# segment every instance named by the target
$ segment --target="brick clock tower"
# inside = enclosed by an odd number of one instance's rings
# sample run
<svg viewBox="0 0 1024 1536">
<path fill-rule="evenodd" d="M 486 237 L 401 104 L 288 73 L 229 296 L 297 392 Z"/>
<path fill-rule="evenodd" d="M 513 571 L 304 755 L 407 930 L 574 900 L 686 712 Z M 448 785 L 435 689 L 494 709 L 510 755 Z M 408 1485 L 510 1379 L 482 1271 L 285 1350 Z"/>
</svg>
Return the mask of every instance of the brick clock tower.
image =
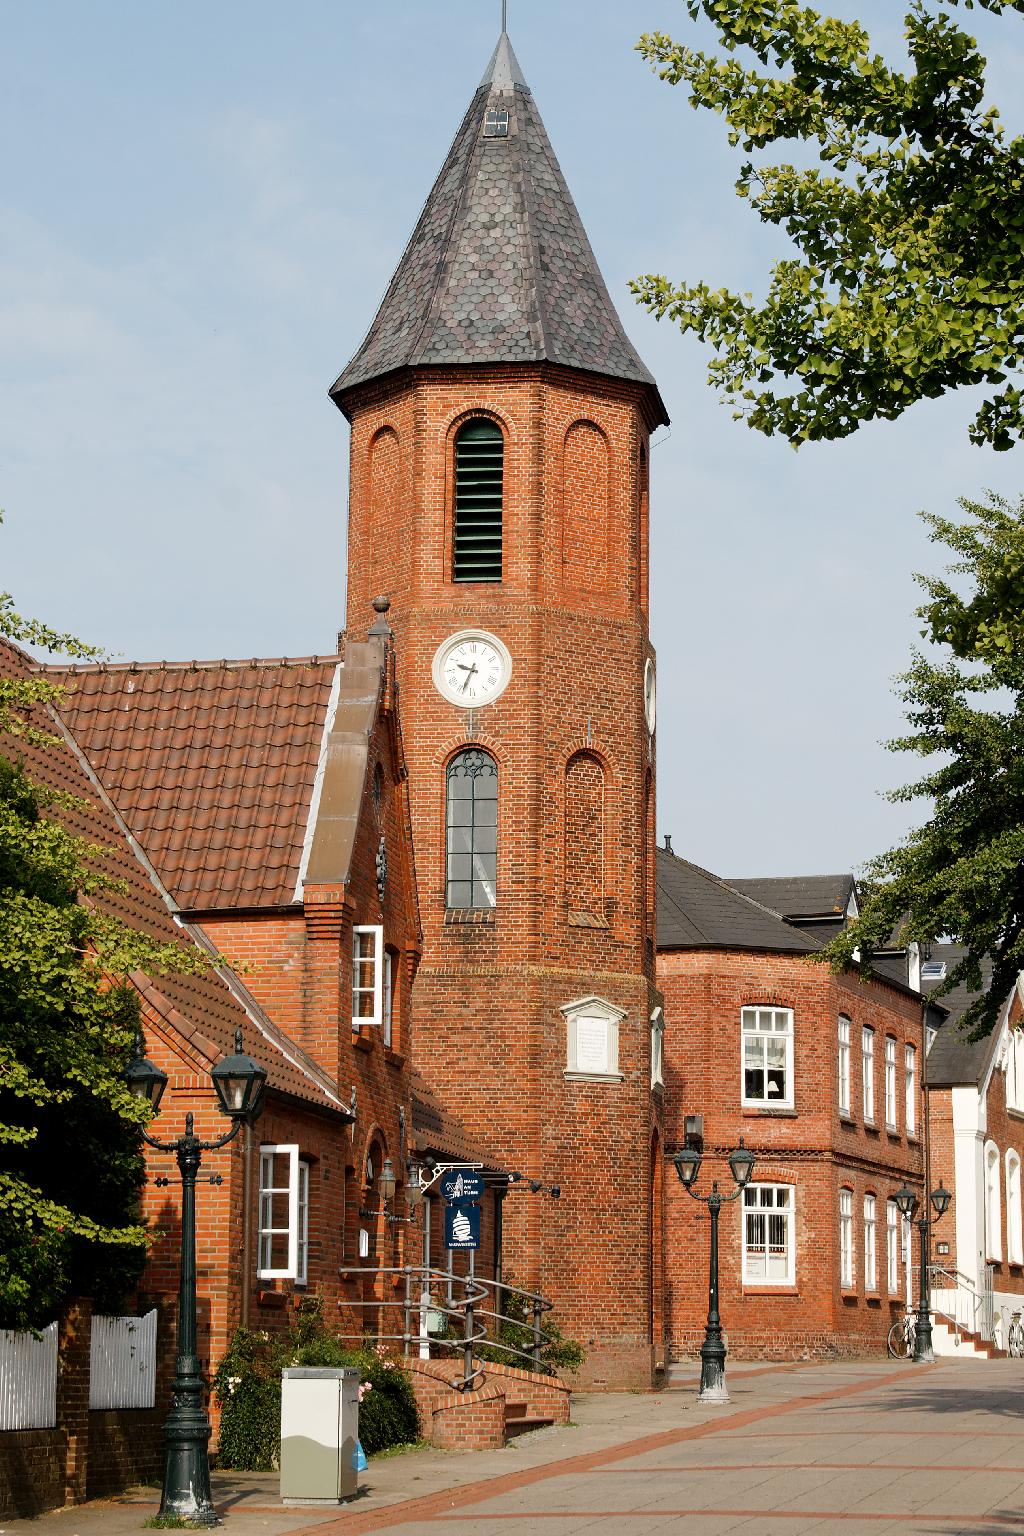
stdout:
<svg viewBox="0 0 1024 1536">
<path fill-rule="evenodd" d="M 593 1385 L 646 1387 L 664 1356 L 662 1345 L 660 1003 L 654 980 L 654 658 L 648 635 L 648 438 L 667 418 L 656 384 L 625 335 L 507 35 L 502 35 L 366 339 L 330 393 L 351 424 L 348 614 L 364 614 L 378 593 L 392 601 L 425 945 L 413 1000 L 414 1059 L 438 1095 L 504 1166 L 562 1189 L 559 1201 L 514 1189 L 505 1203 L 505 1279 L 553 1298 L 561 1325 L 587 1347 L 582 1380 Z"/>
</svg>

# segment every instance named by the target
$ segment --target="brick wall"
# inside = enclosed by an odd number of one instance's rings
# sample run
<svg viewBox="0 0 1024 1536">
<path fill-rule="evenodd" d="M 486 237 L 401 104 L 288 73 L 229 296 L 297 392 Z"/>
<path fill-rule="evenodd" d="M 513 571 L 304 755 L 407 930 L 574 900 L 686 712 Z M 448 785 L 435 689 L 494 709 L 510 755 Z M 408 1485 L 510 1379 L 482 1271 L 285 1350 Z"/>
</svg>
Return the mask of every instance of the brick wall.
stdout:
<svg viewBox="0 0 1024 1536">
<path fill-rule="evenodd" d="M 516 366 L 425 370 L 367 387 L 353 406 L 348 585 L 350 624 L 380 589 L 391 597 L 425 947 L 412 1007 L 417 1063 L 439 1095 L 500 1164 L 562 1187 L 560 1203 L 510 1199 L 506 1206 L 506 1271 L 517 1283 L 553 1296 L 562 1322 L 589 1350 L 584 1379 L 596 1385 L 648 1386 L 653 1362 L 651 1138 L 661 1111 L 650 1090 L 649 1018 L 655 997 L 648 893 L 654 811 L 652 754 L 643 716 L 643 668 L 650 651 L 646 619 L 646 450 L 651 421 L 642 389 L 553 368 Z M 445 776 L 450 757 L 471 742 L 492 754 L 499 773 L 497 908 L 469 922 L 448 922 L 445 906 Z M 502 583 L 458 585 L 451 580 L 453 444 L 458 427 L 476 413 L 496 420 L 506 438 Z M 472 716 L 451 706 L 434 690 L 430 664 L 442 640 L 469 626 L 500 636 L 513 657 L 512 682 L 498 700 Z M 620 1081 L 568 1082 L 563 1005 L 592 993 L 626 1009 L 619 1040 Z M 387 475 L 377 476 L 383 433 L 387 434 Z M 588 912 L 587 927 L 569 922 L 576 909 Z M 566 772 L 574 758 L 587 773 Z"/>
<path fill-rule="evenodd" d="M 666 1131 L 669 1154 L 683 1144 L 685 1115 L 703 1115 L 705 1156 L 697 1187 L 705 1195 L 716 1177 L 724 1194 L 736 1188 L 725 1159 L 742 1137 L 756 1157 L 753 1183 L 788 1187 L 793 1190 L 794 1266 L 791 1283 L 743 1278 L 743 1199 L 724 1207 L 720 1221 L 720 1307 L 731 1351 L 743 1356 L 781 1358 L 879 1351 L 905 1294 L 906 1272 L 899 1252 L 895 1291 L 889 1291 L 886 1258 L 886 1203 L 906 1180 L 919 1190 L 922 1180 L 920 1072 L 913 1133 L 907 1131 L 902 1069 L 904 1044 L 921 1045 L 920 1003 L 880 980 L 833 976 L 827 968 L 799 956 L 695 950 L 659 953 L 658 967 L 666 1004 Z M 695 1354 L 703 1335 L 707 1306 L 708 1216 L 683 1188 L 670 1165 L 667 1184 L 666 1225 L 670 1347 L 674 1358 Z M 756 1005 L 793 1009 L 793 1109 L 743 1107 L 741 1087 L 741 1009 Z M 840 1014 L 851 1020 L 851 1101 L 849 1114 L 839 1114 L 837 1028 Z M 876 1124 L 864 1122 L 860 1030 L 865 1026 L 875 1029 L 874 1059 Z M 852 1191 L 853 1283 L 841 1285 L 839 1245 L 839 1190 Z M 885 1126 L 884 1040 L 889 1035 L 897 1041 L 896 1125 Z M 876 1201 L 876 1284 L 865 1284 L 864 1196 Z"/>
</svg>

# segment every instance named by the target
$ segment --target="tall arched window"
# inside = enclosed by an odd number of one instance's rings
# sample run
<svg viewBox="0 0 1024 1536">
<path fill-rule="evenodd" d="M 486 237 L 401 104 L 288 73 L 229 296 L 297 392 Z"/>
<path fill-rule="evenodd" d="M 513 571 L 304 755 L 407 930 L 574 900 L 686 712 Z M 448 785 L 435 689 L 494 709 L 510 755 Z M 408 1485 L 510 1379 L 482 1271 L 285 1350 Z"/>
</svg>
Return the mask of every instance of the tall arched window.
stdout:
<svg viewBox="0 0 1024 1536">
<path fill-rule="evenodd" d="M 453 580 L 466 582 L 500 582 L 502 578 L 502 535 L 504 439 L 501 429 L 490 419 L 474 418 L 460 429 L 455 440 L 455 480 L 453 534 Z"/>
<path fill-rule="evenodd" d="M 1000 1160 L 998 1150 L 994 1143 L 988 1142 L 985 1148 L 985 1199 L 986 1255 L 989 1260 L 1002 1261 L 1002 1216 L 1000 1182 Z"/>
<path fill-rule="evenodd" d="M 446 804 L 447 852 L 446 904 L 449 909 L 491 909 L 496 905 L 498 772 L 494 759 L 482 750 L 472 749 L 459 753 L 448 767 Z"/>
<path fill-rule="evenodd" d="M 1024 1234 L 1022 1226 L 1021 1161 L 1016 1151 L 1010 1150 L 1006 1154 L 1007 1259 L 1012 1264 L 1024 1264 Z"/>
</svg>

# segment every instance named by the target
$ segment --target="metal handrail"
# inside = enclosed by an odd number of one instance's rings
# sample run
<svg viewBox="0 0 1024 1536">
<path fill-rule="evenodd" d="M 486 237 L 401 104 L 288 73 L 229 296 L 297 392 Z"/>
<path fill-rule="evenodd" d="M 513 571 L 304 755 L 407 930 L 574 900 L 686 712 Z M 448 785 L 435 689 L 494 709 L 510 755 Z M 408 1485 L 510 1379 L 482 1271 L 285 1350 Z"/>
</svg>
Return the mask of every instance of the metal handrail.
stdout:
<svg viewBox="0 0 1024 1536">
<path fill-rule="evenodd" d="M 952 1325 L 955 1341 L 959 1346 L 961 1333 L 971 1332 L 983 1336 L 983 1328 L 979 1323 L 979 1312 L 985 1308 L 985 1298 L 981 1296 L 968 1278 L 958 1270 L 951 1270 L 940 1265 L 929 1265 L 929 1290 L 933 1312 Z M 948 1284 L 938 1286 L 940 1290 L 949 1289 L 958 1295 L 962 1293 L 972 1306 L 973 1310 L 971 1319 L 972 1327 L 960 1322 L 957 1316 L 936 1304 L 934 1298 L 936 1280 L 945 1280 Z"/>
<path fill-rule="evenodd" d="M 423 1309 L 423 1293 L 430 1295 L 429 1310 L 462 1322 L 462 1339 L 432 1336 L 431 1342 L 439 1348 L 461 1348 L 464 1356 L 463 1377 L 451 1384 L 458 1390 L 469 1390 L 483 1373 L 475 1361 L 476 1347 L 481 1345 L 530 1362 L 536 1372 L 543 1373 L 542 1356 L 544 1347 L 554 1341 L 539 1324 L 543 1313 L 552 1309 L 553 1303 L 539 1294 L 474 1275 L 458 1275 L 424 1266 L 341 1266 L 342 1277 L 371 1276 L 375 1280 L 398 1275 L 404 1280 L 404 1295 L 400 1301 L 382 1297 L 339 1299 L 339 1307 L 370 1309 L 401 1308 L 403 1316 L 402 1332 L 373 1332 L 376 1340 L 400 1343 L 406 1358 L 412 1346 L 422 1343 L 421 1332 L 412 1330 L 412 1314 Z M 532 1325 L 499 1309 L 507 1295 L 518 1296 L 531 1305 L 533 1342 L 530 1350 L 520 1349 L 496 1337 L 502 1323 L 528 1328 Z M 434 1299 L 433 1289 L 447 1289 L 456 1285 L 462 1288 L 461 1300 L 450 1306 Z M 486 1324 L 478 1328 L 481 1319 L 489 1319 L 496 1325 L 493 1337 Z M 489 1308 L 479 1305 L 493 1293 L 497 1305 Z M 420 1280 L 419 1293 L 413 1297 L 413 1280 Z M 353 1339 L 366 1337 L 365 1333 L 340 1336 Z"/>
</svg>

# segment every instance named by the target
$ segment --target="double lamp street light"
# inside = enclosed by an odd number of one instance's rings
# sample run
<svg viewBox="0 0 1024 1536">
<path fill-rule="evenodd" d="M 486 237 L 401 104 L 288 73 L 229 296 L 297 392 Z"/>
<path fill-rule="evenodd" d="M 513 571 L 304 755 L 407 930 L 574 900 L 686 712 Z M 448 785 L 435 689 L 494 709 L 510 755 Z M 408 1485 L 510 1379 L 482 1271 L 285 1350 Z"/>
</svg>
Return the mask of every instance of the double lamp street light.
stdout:
<svg viewBox="0 0 1024 1536">
<path fill-rule="evenodd" d="M 923 1203 L 918 1221 L 920 1266 L 918 1311 L 914 1332 L 914 1346 L 913 1359 L 915 1363 L 931 1363 L 935 1359 L 932 1341 L 932 1330 L 930 1298 L 930 1234 L 932 1225 L 946 1214 L 952 1199 L 952 1192 L 946 1189 L 940 1179 L 939 1187 L 930 1193 L 929 1202 L 935 1213 L 934 1221 L 928 1217 L 928 1203 Z M 912 1219 L 918 1207 L 918 1198 L 906 1183 L 893 1198 L 901 1215 L 908 1221 Z"/>
<path fill-rule="evenodd" d="M 165 1423 L 166 1459 L 160 1516 L 199 1525 L 215 1525 L 218 1519 L 212 1503 L 208 1450 L 211 1428 L 205 1405 L 206 1389 L 197 1350 L 195 1193 L 202 1153 L 219 1150 L 233 1140 L 245 1122 L 254 1120 L 262 1110 L 267 1071 L 242 1051 L 241 1029 L 235 1030 L 234 1053 L 221 1060 L 211 1073 L 220 1111 L 232 1120 L 231 1130 L 217 1140 L 203 1141 L 194 1134 L 192 1111 L 186 1114 L 184 1135 L 165 1143 L 142 1131 L 145 1142 L 159 1151 L 176 1153 L 182 1186 L 180 1283 L 176 1369 L 172 1390 L 172 1408 Z M 156 1116 L 168 1077 L 144 1056 L 145 1044 L 141 1031 L 136 1040 L 135 1054 L 124 1075 L 127 1086 L 135 1096 L 148 1102 Z M 220 1184 L 223 1176 L 214 1173 L 208 1182 Z M 158 1178 L 155 1183 L 167 1185 L 167 1178 Z"/>
<path fill-rule="evenodd" d="M 755 1161 L 754 1155 L 745 1148 L 742 1136 L 738 1147 L 727 1159 L 737 1189 L 730 1195 L 720 1194 L 717 1179 L 712 1182 L 711 1194 L 704 1196 L 696 1193 L 694 1187 L 702 1161 L 702 1153 L 697 1147 L 687 1146 L 675 1154 L 673 1161 L 680 1180 L 689 1195 L 708 1206 L 711 1222 L 709 1273 L 709 1305 L 705 1336 L 701 1349 L 701 1374 L 698 1401 L 708 1403 L 729 1403 L 725 1377 L 726 1346 L 723 1340 L 719 1308 L 718 1261 L 719 1216 L 722 1205 L 737 1200 L 751 1179 Z"/>
</svg>

